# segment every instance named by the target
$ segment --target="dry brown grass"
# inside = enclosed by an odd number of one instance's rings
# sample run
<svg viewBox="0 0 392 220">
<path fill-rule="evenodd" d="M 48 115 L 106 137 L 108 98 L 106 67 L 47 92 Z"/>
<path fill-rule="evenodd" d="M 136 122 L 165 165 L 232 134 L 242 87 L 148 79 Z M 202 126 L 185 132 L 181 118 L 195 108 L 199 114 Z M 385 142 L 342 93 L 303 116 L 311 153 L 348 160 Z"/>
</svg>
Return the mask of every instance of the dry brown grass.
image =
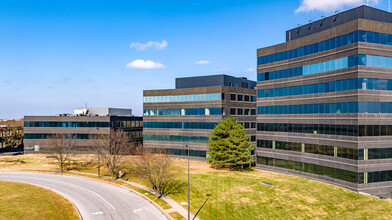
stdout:
<svg viewBox="0 0 392 220">
<path fill-rule="evenodd" d="M 264 171 L 248 171 L 244 172 L 212 169 L 206 162 L 190 161 L 191 183 L 192 211 L 196 212 L 206 199 L 206 193 L 212 193 L 211 198 L 198 215 L 203 219 L 217 219 L 221 217 L 225 219 L 343 219 L 392 219 L 392 200 L 381 200 L 376 198 L 355 193 L 339 187 L 294 176 Z M 28 170 L 37 169 L 58 170 L 57 166 L 51 159 L 47 159 L 44 155 L 25 155 L 15 157 L 9 156 L 0 158 L 0 170 Z M 96 155 L 76 155 L 70 166 L 80 167 L 76 170 L 87 172 L 96 173 Z M 175 159 L 175 164 L 182 170 L 183 174 L 180 179 L 183 183 L 187 183 L 187 160 L 181 159 Z M 183 187 L 180 193 L 169 195 L 178 202 L 187 201 L 187 188 Z M 149 185 L 127 173 L 126 177 L 131 181 Z M 127 163 L 132 163 L 133 156 L 126 156 Z M 259 181 L 264 181 L 273 184 L 273 186 L 264 185 Z M 126 170 L 126 163 L 123 170 Z"/>
</svg>

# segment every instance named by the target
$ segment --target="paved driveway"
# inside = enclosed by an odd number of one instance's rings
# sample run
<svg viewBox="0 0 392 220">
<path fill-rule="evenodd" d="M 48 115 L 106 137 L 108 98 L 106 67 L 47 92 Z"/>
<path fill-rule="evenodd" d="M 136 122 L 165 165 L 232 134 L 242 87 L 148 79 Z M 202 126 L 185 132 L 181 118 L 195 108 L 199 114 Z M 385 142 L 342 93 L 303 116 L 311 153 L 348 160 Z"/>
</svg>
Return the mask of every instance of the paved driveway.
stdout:
<svg viewBox="0 0 392 220">
<path fill-rule="evenodd" d="M 138 195 L 126 189 L 106 183 L 82 177 L 71 176 L 40 173 L 20 172 L 0 172 L 0 180 L 22 182 L 40 186 L 54 191 L 62 195 L 75 204 L 75 205 L 79 210 L 83 219 L 144 219 L 142 220 L 149 219 L 167 219 L 156 207 Z"/>
</svg>

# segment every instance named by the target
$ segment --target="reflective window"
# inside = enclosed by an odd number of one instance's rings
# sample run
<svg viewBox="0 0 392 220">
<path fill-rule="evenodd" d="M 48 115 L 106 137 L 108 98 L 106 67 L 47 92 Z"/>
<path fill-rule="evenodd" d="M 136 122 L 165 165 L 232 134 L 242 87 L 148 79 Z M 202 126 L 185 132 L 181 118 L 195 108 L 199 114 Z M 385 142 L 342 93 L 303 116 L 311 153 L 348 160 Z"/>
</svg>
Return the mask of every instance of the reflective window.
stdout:
<svg viewBox="0 0 392 220">
<path fill-rule="evenodd" d="M 46 139 L 51 138 L 49 137 L 55 134 L 51 133 L 26 133 L 28 134 L 24 134 L 24 138 L 27 139 Z M 65 139 L 90 139 L 96 136 L 92 134 L 64 134 L 63 137 Z"/>
<path fill-rule="evenodd" d="M 257 107 L 257 113 L 260 114 L 319 114 L 342 113 L 392 113 L 392 102 L 344 102 L 342 103 L 323 103 L 317 104 L 295 105 L 269 106 L 261 106 Z"/>
<path fill-rule="evenodd" d="M 328 40 L 298 48 L 273 54 L 257 57 L 257 65 L 261 65 L 274 62 L 295 58 L 304 56 L 332 49 L 351 44 L 357 42 L 362 42 L 379 44 L 388 45 L 392 45 L 392 35 L 381 33 L 365 31 L 358 30 L 345 35 L 339 36 Z"/>
<path fill-rule="evenodd" d="M 273 158 L 257 156 L 257 163 L 262 165 L 279 167 L 282 168 L 295 170 L 310 173 L 326 176 L 354 183 L 363 183 L 358 179 L 359 174 L 355 172 L 329 167 L 313 164 L 301 162 Z"/>
<path fill-rule="evenodd" d="M 193 108 L 189 109 L 144 109 L 142 113 L 146 116 L 165 115 L 214 115 L 225 115 L 225 113 L 224 108 Z"/>
<path fill-rule="evenodd" d="M 344 148 L 346 147 L 331 146 L 312 144 L 308 144 L 288 142 L 281 141 L 261 140 L 257 140 L 257 148 L 266 148 L 279 150 L 292 151 L 302 152 L 302 146 L 305 153 L 318 154 L 334 157 L 338 157 L 355 160 L 364 160 L 364 149 Z M 392 159 L 392 148 L 369 148 L 368 151 L 368 158 L 365 160 L 386 159 Z"/>
<path fill-rule="evenodd" d="M 218 123 L 210 122 L 146 122 L 145 120 L 144 124 L 144 128 L 164 128 L 183 129 L 214 129 L 217 124 Z"/>
<path fill-rule="evenodd" d="M 144 134 L 143 136 L 143 140 L 146 141 L 161 141 L 180 142 L 184 142 L 203 143 L 207 143 L 209 138 L 210 137 L 191 136 L 185 136 L 167 135 L 156 135 Z"/>
<path fill-rule="evenodd" d="M 244 109 L 244 115 L 250 115 L 250 109 Z"/>
<path fill-rule="evenodd" d="M 249 129 L 250 127 L 250 123 L 248 122 L 244 122 L 244 127 L 245 129 Z"/>
<path fill-rule="evenodd" d="M 70 121 L 63 122 L 59 121 L 25 121 L 24 124 L 25 127 L 110 127 L 110 122 L 92 122 L 84 121 L 86 122 Z"/>
<path fill-rule="evenodd" d="M 165 148 L 164 151 L 164 153 L 167 153 L 172 155 L 183 156 L 187 156 L 188 154 L 188 150 L 186 149 L 181 149 Z M 189 150 L 189 155 L 195 157 L 206 157 L 206 151 L 193 150 Z M 161 153 L 162 152 L 161 150 L 163 149 L 155 148 L 150 148 L 148 149 L 152 149 L 152 151 L 156 150 Z"/>
<path fill-rule="evenodd" d="M 306 75 L 324 72 L 336 70 L 359 65 L 363 66 L 367 66 L 388 68 L 392 68 L 392 57 L 387 57 L 371 55 L 361 54 L 358 54 L 350 56 L 336 59 L 304 66 L 297 67 L 286 69 L 279 70 L 266 73 L 261 73 L 257 74 L 258 81 L 272 80 L 277 79 Z"/>
<path fill-rule="evenodd" d="M 251 109 L 251 115 L 256 115 L 256 109 Z"/>
<path fill-rule="evenodd" d="M 243 101 L 243 95 L 237 95 L 237 101 Z"/>
<path fill-rule="evenodd" d="M 322 93 L 343 91 L 360 89 L 363 90 L 388 90 L 392 91 L 392 80 L 381 79 L 363 78 L 354 78 L 356 79 L 351 79 L 336 81 L 314 84 L 304 85 L 300 86 L 277 88 L 271 89 L 257 90 L 257 98 L 273 97 L 286 96 L 300 95 Z"/>
<path fill-rule="evenodd" d="M 392 125 L 344 125 L 322 124 L 300 124 L 278 123 L 257 123 L 257 131 L 280 132 L 287 132 L 302 133 L 319 134 L 338 135 L 353 136 L 392 136 Z"/>
<path fill-rule="evenodd" d="M 244 95 L 244 100 L 247 102 L 251 101 L 250 100 L 250 96 L 248 95 Z"/>
<path fill-rule="evenodd" d="M 209 101 L 224 100 L 224 93 L 211 93 L 209 94 L 200 94 L 182 95 L 162 96 L 144 96 L 144 103 L 151 103 L 170 102 L 186 102 L 205 101 Z"/>
<path fill-rule="evenodd" d="M 256 102 L 256 96 L 251 96 L 251 102 Z"/>
</svg>

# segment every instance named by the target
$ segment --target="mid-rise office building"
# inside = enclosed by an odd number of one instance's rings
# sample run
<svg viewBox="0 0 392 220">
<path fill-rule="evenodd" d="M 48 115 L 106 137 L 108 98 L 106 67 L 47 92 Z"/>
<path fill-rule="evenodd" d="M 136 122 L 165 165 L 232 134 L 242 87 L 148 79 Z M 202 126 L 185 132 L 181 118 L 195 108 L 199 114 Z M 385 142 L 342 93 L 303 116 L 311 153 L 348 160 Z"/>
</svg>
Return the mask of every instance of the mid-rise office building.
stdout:
<svg viewBox="0 0 392 220">
<path fill-rule="evenodd" d="M 226 75 L 212 75 L 207 76 L 180 78 L 176 78 L 176 85 L 175 89 L 156 90 L 146 90 L 143 92 L 144 98 L 144 126 L 143 135 L 145 148 L 155 149 L 158 148 L 169 149 L 172 154 L 179 156 L 183 156 L 187 155 L 187 146 L 190 150 L 190 156 L 196 159 L 205 160 L 206 156 L 208 138 L 212 129 L 224 118 L 229 116 L 237 118 L 251 136 L 251 141 L 255 144 L 256 124 L 256 82 L 248 80 L 245 78 L 239 78 Z"/>
<path fill-rule="evenodd" d="M 257 147 L 256 151 L 258 168 L 294 174 L 327 182 L 350 189 L 391 198 L 392 186 L 392 14 L 384 11 L 365 6 L 361 6 L 287 31 L 285 43 L 263 48 L 257 50 Z"/>
<path fill-rule="evenodd" d="M 93 139 L 98 135 L 110 134 L 109 133 L 111 129 L 121 129 L 124 133 L 128 135 L 130 143 L 136 145 L 142 144 L 143 140 L 142 136 L 143 124 L 143 117 L 133 116 L 131 109 L 107 108 L 86 108 L 82 109 L 74 110 L 74 114 L 61 114 L 54 116 L 24 116 L 24 145 L 25 152 L 29 152 L 40 151 L 40 148 L 47 146 L 49 137 L 55 134 L 63 134 L 73 138 L 75 141 L 76 146 L 75 151 L 88 151 L 95 144 Z"/>
</svg>

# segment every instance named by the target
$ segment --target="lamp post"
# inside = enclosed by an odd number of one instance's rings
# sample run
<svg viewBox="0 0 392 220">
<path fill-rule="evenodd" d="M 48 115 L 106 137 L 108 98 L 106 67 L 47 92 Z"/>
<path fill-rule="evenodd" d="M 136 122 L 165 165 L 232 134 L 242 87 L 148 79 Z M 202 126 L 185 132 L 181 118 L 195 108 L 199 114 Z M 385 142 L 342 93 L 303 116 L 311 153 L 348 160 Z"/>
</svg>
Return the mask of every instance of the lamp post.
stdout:
<svg viewBox="0 0 392 220">
<path fill-rule="evenodd" d="M 190 220 L 190 171 L 189 166 L 190 168 L 189 163 L 190 151 L 188 145 L 186 145 L 187 150 L 188 168 L 188 220 Z"/>
</svg>

